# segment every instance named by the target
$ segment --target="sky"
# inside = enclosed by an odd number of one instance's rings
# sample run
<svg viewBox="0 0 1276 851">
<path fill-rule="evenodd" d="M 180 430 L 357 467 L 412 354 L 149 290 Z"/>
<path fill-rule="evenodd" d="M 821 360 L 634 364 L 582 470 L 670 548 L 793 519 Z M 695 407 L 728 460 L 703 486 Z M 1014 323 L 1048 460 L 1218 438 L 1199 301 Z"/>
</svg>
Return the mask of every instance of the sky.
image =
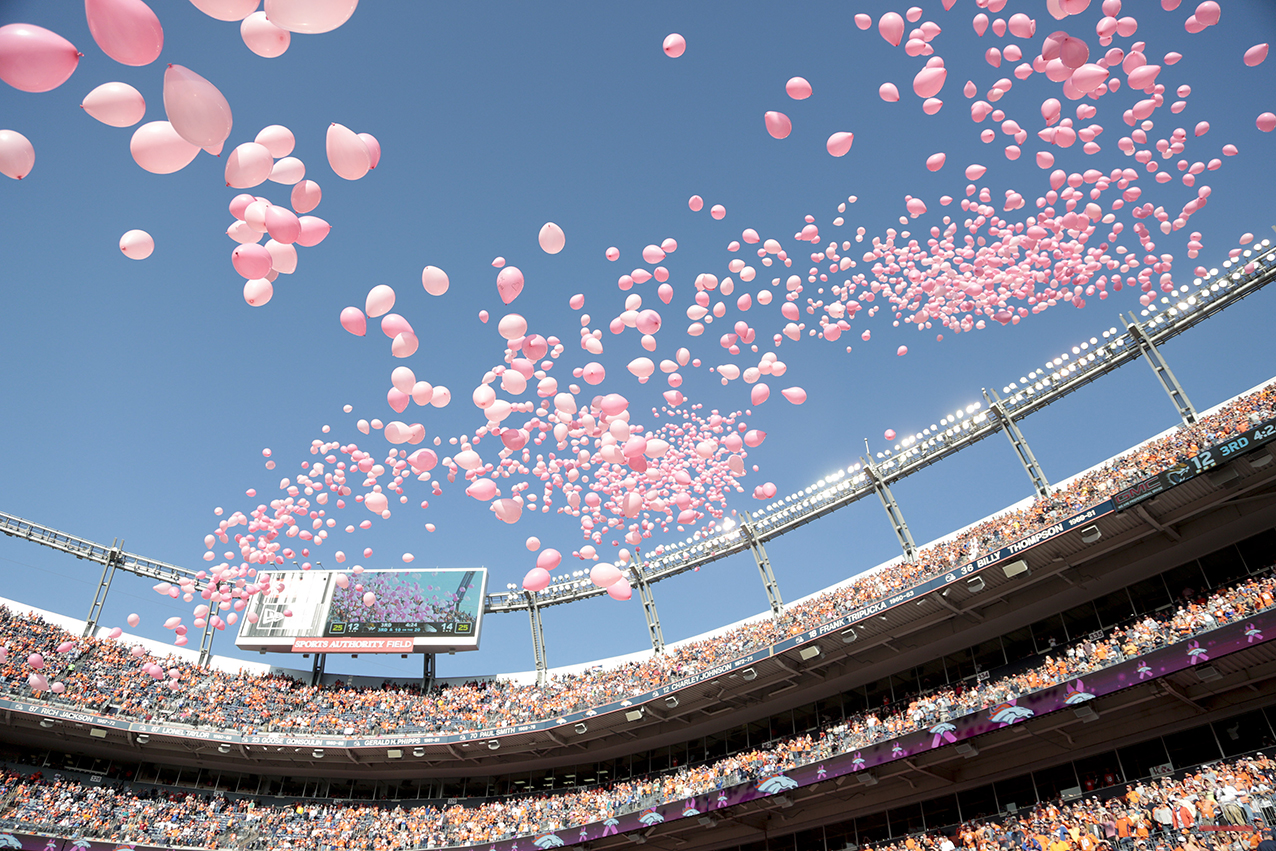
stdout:
<svg viewBox="0 0 1276 851">
<path fill-rule="evenodd" d="M 506 351 L 498 320 L 513 311 L 564 348 L 548 375 L 582 393 L 621 393 L 647 430 L 683 417 L 749 411 L 734 420 L 767 433 L 718 511 L 756 511 L 753 493 L 772 482 L 781 497 L 885 447 L 888 428 L 904 436 L 922 430 L 1143 309 L 1136 286 L 961 333 L 898 323 L 884 294 L 871 304 L 857 299 L 871 284 L 873 240 L 906 230 L 924 243 L 933 228 L 956 224 L 956 240 L 973 214 L 960 209 L 976 163 L 998 217 L 1026 228 L 1055 170 L 1137 169 L 1142 197 L 1111 211 L 1115 185 L 1097 201 L 1125 232 L 1114 240 L 1142 258 L 1133 225 L 1150 221 L 1156 255 L 1170 255 L 1173 286 L 1193 286 L 1197 264 L 1217 269 L 1246 234 L 1270 239 L 1276 140 L 1256 126 L 1260 113 L 1276 110 L 1276 59 L 1250 68 L 1241 60 L 1253 44 L 1276 40 L 1276 14 L 1266 0 L 1223 0 L 1220 21 L 1202 32 L 1187 32 L 1194 4 L 1126 3 L 1138 32 L 1101 46 L 1099 3 L 1056 21 L 1043 1 L 1011 0 L 997 13 L 957 0 L 949 11 L 937 0 L 905 32 L 933 21 L 932 56 L 911 56 L 878 35 L 877 17 L 909 7 L 848 3 L 362 3 L 338 30 L 294 35 L 277 58 L 254 55 L 235 24 L 212 19 L 186 0 L 150 4 L 163 24 L 159 58 L 141 68 L 118 63 L 93 41 L 81 4 L 11 0 L 0 7 L 0 23 L 41 25 L 70 40 L 83 55 L 67 82 L 39 95 L 0 84 L 0 126 L 30 139 L 35 167 L 22 181 L 0 180 L 0 251 L 4 260 L 2 359 L 7 366 L 0 430 L 0 509 L 108 545 L 198 569 L 218 521 L 283 496 L 278 484 L 320 458 L 309 454 L 314 439 L 370 451 L 378 462 L 393 448 L 455 454 L 449 439 L 475 435 L 487 418 L 470 400 Z M 566 502 L 556 491 L 550 513 L 525 510 L 513 525 L 435 468 L 442 492 L 411 478 L 407 503 L 378 518 L 351 500 L 323 545 L 295 558 L 336 568 L 336 549 L 349 567 L 487 567 L 490 589 L 518 582 L 535 563 L 529 537 L 565 554 L 561 570 L 589 570 L 579 518 L 557 512 Z M 230 152 L 262 128 L 282 124 L 293 132 L 307 178 L 323 187 L 314 212 L 332 225 L 322 244 L 300 249 L 296 273 L 279 276 L 265 306 L 249 307 L 227 233 L 230 203 L 242 191 L 288 205 L 290 186 L 226 187 L 224 168 Z M 1175 423 L 1177 415 L 1145 364 L 1130 364 L 1020 424 L 1049 479 L 1057 482 Z M 176 174 L 148 173 L 129 154 L 133 128 L 107 127 L 79 108 L 87 92 L 106 82 L 130 83 L 146 98 L 145 122 L 165 120 L 164 77 L 169 64 L 187 67 L 214 84 L 233 110 L 233 127 L 220 157 L 202 153 Z M 1024 63 L 1042 51 L 1046 35 L 1062 30 L 1087 43 L 1092 60 L 1143 41 L 1165 97 L 1143 144 L 1173 179 L 1161 184 L 1118 144 L 1133 131 L 1121 114 L 1148 96 L 1127 86 L 1096 99 L 1069 100 L 1042 72 L 1022 80 L 987 61 L 988 47 L 1020 46 Z M 1031 494 L 1031 484 L 1001 436 L 904 480 L 893 488 L 918 541 L 933 540 Z M 1163 347 L 1191 400 L 1203 409 L 1272 377 L 1274 293 L 1263 291 Z M 767 545 L 786 600 L 806 595 L 899 554 L 891 527 L 874 499 L 860 502 Z M 659 584 L 654 588 L 669 642 L 701 633 L 766 609 L 766 596 L 746 553 Z M 648 646 L 641 606 L 605 597 L 544 611 L 548 658 L 552 666 L 586 662 Z M 0 540 L 3 596 L 82 618 L 94 593 L 97 566 L 9 537 Z M 444 677 L 526 670 L 534 665 L 527 617 L 492 615 L 484 623 L 482 650 L 439 660 Z M 370 319 L 366 338 L 346 333 L 337 319 L 378 284 L 397 292 L 394 310 L 414 326 L 419 349 L 402 359 Z M 146 579 L 118 576 L 101 622 L 141 616 L 137 634 L 169 640 L 164 620 L 192 606 L 155 595 Z M 331 123 L 372 134 L 382 147 L 376 168 L 357 181 L 332 172 L 324 140 Z M 831 288 L 865 274 L 851 302 L 862 306 L 838 340 L 810 336 L 824 310 L 805 313 L 809 299 L 837 300 Z M 689 334 L 687 314 L 703 273 L 734 280 L 725 315 L 699 337 Z M 386 403 L 394 368 L 408 365 L 417 379 L 448 388 L 447 408 L 413 406 L 396 415 Z M 686 402 L 671 414 L 662 393 L 671 389 L 661 371 L 640 384 L 625 366 L 638 356 L 672 360 L 680 347 L 701 362 L 679 369 Z M 1049 97 L 1078 128 L 1099 124 L 1098 152 L 1047 144 L 1040 104 Z M 641 267 L 644 246 L 676 240 L 669 269 L 670 304 L 657 297 L 657 280 L 622 291 L 617 279 Z M 722 383 L 722 363 L 750 367 L 770 351 L 788 366 L 754 406 L 743 378 Z M 1017 161 L 995 117 L 972 122 L 971 105 L 1003 78 L 1014 84 L 993 105 L 1028 133 Z M 419 673 L 419 662 L 364 656 L 329 660 L 328 670 L 389 677 Z M 662 315 L 653 353 L 634 329 L 610 332 L 628 296 Z M 928 116 L 913 77 L 936 56 L 948 71 L 940 109 Z M 421 422 L 425 442 L 392 448 L 381 430 L 359 433 L 358 420 Z M 789 276 L 801 276 L 799 339 L 775 343 Z M 1209 185 L 1208 204 L 1164 235 L 1156 220 L 1131 215 L 1145 201 L 1174 219 L 1185 204 Z M 971 23 L 1023 13 L 1036 20 L 1033 38 L 1000 37 Z M 493 260 L 518 267 L 526 279 L 516 300 L 501 303 Z M 857 264 L 807 282 L 812 253 L 833 250 Z M 141 228 L 154 237 L 154 253 L 133 261 L 118 246 L 122 233 Z M 745 228 L 777 241 L 793 264 L 764 266 Z M 719 337 L 743 320 L 757 336 L 738 356 L 721 347 Z M 549 255 L 538 246 L 538 232 L 548 221 L 565 233 L 565 248 Z M 709 516 L 680 530 L 656 527 L 643 549 L 684 539 Z M 451 282 L 441 296 L 423 290 L 424 266 L 443 268 Z M 792 134 L 769 135 L 763 114 L 778 110 L 791 118 Z M 624 529 L 601 535 L 599 558 L 614 562 Z M 1184 151 L 1164 160 L 1154 147 L 1184 128 Z M 1177 165 L 1221 159 L 1187 187 Z M 595 360 L 607 369 L 597 388 L 571 376 Z M 581 323 L 601 332 L 602 355 L 582 351 Z M 676 59 L 662 51 L 666 35 L 685 36 L 686 52 Z M 846 156 L 832 157 L 831 133 L 854 133 Z M 795 100 L 785 86 L 795 76 L 809 80 L 810 98 Z M 215 652 L 233 655 L 233 627 L 216 637 Z M 757 269 L 750 283 L 727 266 L 736 257 Z M 1108 242 L 1111 223 L 1095 223 L 1088 245 Z M 485 461 L 498 461 L 494 436 L 475 445 Z M 775 294 L 744 313 L 743 292 Z M 563 457 L 551 438 L 527 449 Z M 795 239 L 812 217 L 817 245 Z M 879 85 L 895 83 L 898 102 L 879 97 Z M 1008 191 L 1024 199 L 1023 208 L 1004 211 Z M 1190 234 L 1200 233 L 1199 258 L 1188 258 Z M 909 218 L 906 195 L 928 208 Z M 1053 168 L 1039 167 L 1037 152 L 1052 152 Z M 938 152 L 946 163 L 935 172 L 926 161 Z M 801 406 L 779 390 L 800 387 Z"/>
</svg>

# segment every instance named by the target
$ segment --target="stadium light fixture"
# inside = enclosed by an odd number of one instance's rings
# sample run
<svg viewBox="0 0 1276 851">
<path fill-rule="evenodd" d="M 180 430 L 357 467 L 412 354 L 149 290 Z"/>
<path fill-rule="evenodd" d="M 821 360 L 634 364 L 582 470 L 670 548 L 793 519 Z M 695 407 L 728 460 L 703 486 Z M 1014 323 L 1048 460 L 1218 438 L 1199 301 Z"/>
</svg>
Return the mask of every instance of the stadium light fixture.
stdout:
<svg viewBox="0 0 1276 851">
<path fill-rule="evenodd" d="M 955 751 L 968 759 L 978 755 L 979 751 L 972 743 L 966 742 L 961 742 L 955 746 Z"/>
<path fill-rule="evenodd" d="M 419 758 L 425 756 L 425 749 L 422 747 L 416 747 L 413 751 L 413 756 Z"/>
<path fill-rule="evenodd" d="M 149 742 L 150 738 L 149 734 L 142 733 L 135 736 L 136 743 L 141 744 L 145 744 Z"/>
<path fill-rule="evenodd" d="M 579 722 L 574 726 L 575 731 L 578 735 L 582 735 L 588 732 L 588 728 L 587 724 L 583 722 Z"/>
<path fill-rule="evenodd" d="M 968 592 L 973 594 L 978 593 L 984 590 L 986 586 L 985 580 L 982 577 L 976 576 L 968 579 L 966 584 Z"/>
<path fill-rule="evenodd" d="M 849 644 L 857 640 L 858 636 L 857 632 L 851 627 L 849 627 L 841 633 L 841 638 L 844 643 Z"/>
<path fill-rule="evenodd" d="M 644 715 L 642 708 L 632 709 L 626 711 L 625 716 L 626 720 L 631 723 L 635 723 L 641 721 Z"/>
<path fill-rule="evenodd" d="M 105 739 L 108 734 L 108 730 L 105 728 L 92 727 L 89 732 L 91 737 Z"/>
<path fill-rule="evenodd" d="M 316 759 L 323 759 L 325 752 L 322 748 L 316 748 L 312 750 L 312 757 Z"/>
<path fill-rule="evenodd" d="M 387 759 L 402 759 L 403 755 L 402 749 L 388 749 L 387 754 Z"/>
<path fill-rule="evenodd" d="M 866 786 L 874 786 L 879 782 L 877 777 L 874 773 L 867 771 L 857 774 L 857 779 L 860 784 Z"/>
<path fill-rule="evenodd" d="M 497 750 L 501 747 L 499 740 L 493 739 L 488 741 L 487 745 L 488 749 L 493 751 Z"/>
<path fill-rule="evenodd" d="M 42 718 L 39 723 L 42 728 L 49 729 L 56 725 L 56 720 L 49 718 Z"/>
<path fill-rule="evenodd" d="M 218 752 L 222 754 L 226 754 L 230 752 L 231 746 L 226 743 L 222 743 L 217 748 Z"/>
<path fill-rule="evenodd" d="M 1074 710 L 1074 715 L 1084 723 L 1089 723 L 1096 720 L 1101 716 L 1089 705 L 1083 705 Z"/>
<path fill-rule="evenodd" d="M 1102 536 L 1102 532 L 1097 525 L 1092 525 L 1082 530 L 1081 539 L 1084 543 L 1089 544 L 1097 542 Z"/>
<path fill-rule="evenodd" d="M 757 675 L 756 670 L 751 667 L 744 670 L 741 675 L 745 681 L 752 681 L 756 679 Z"/>
</svg>

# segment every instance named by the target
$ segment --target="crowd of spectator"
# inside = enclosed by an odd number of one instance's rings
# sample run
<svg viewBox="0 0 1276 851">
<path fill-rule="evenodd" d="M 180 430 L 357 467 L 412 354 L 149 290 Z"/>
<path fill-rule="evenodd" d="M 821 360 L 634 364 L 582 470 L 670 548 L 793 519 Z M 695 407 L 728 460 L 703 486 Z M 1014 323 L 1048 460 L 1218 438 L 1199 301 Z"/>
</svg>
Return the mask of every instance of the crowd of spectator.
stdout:
<svg viewBox="0 0 1276 851">
<path fill-rule="evenodd" d="M 925 832 L 892 841 L 864 844 L 866 851 L 1055 851 L 1255 851 L 1262 841 L 1272 836 L 1276 774 L 1276 762 L 1262 752 L 1251 757 L 1205 765 L 1189 771 L 1185 776 L 1130 784 L 1108 796 L 1095 795 L 1069 803 L 1058 801 L 1044 802 L 1010 815 L 960 825 L 951 833 Z"/>
<path fill-rule="evenodd" d="M 1272 417 L 1276 407 L 1276 383 L 1232 402 L 1191 426 L 1174 430 L 1072 480 L 1029 505 L 999 514 L 919 553 L 917 560 L 861 575 L 767 619 L 762 619 L 671 648 L 646 660 L 551 677 L 543 684 L 525 685 L 502 679 L 436 688 L 423 694 L 419 686 L 388 683 L 379 687 L 311 686 L 289 676 L 201 670 L 175 659 L 162 660 L 164 669 L 178 668 L 185 686 L 174 695 L 142 670 L 138 659 L 117 642 L 97 639 L 77 640 L 69 653 L 59 654 L 52 650 L 73 637 L 41 621 L 0 611 L 0 643 L 11 645 L 8 662 L 0 666 L 0 685 L 21 692 L 28 690 L 24 661 L 32 651 L 42 653 L 48 663 L 47 678 L 66 686 L 59 700 L 86 707 L 112 707 L 121 715 L 252 732 L 267 730 L 294 730 L 333 735 L 435 734 L 499 728 L 558 716 L 623 700 L 732 660 L 810 629 L 923 581 L 1092 506 L 1124 488 Z"/>
<path fill-rule="evenodd" d="M 388 850 L 402 848 L 468 845 L 579 827 L 627 813 L 761 779 L 921 730 L 1091 673 L 1276 605 L 1276 577 L 1269 573 L 1189 600 L 1159 618 L 1147 616 L 1058 650 L 1030 668 L 972 684 L 952 684 L 880 710 L 867 712 L 813 734 L 806 733 L 700 764 L 683 766 L 664 773 L 550 793 L 447 806 L 384 806 L 314 800 L 284 805 L 243 797 L 179 793 L 125 786 L 90 786 L 60 777 L 6 775 L 0 794 L 0 819 L 28 831 L 99 835 L 112 841 L 241 848 L 258 838 L 272 848 Z M 1069 851 L 1044 847 L 1027 851 Z"/>
</svg>

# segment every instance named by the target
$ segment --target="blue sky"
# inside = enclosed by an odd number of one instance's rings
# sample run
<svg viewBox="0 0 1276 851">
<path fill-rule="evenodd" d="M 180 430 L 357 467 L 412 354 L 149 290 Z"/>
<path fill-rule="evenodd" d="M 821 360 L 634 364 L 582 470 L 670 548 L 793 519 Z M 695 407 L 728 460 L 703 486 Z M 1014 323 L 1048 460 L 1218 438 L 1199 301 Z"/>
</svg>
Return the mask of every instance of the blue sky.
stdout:
<svg viewBox="0 0 1276 851">
<path fill-rule="evenodd" d="M 938 196 L 963 197 L 966 164 L 984 163 L 993 199 L 1014 188 L 1028 203 L 1006 219 L 1023 222 L 1049 185 L 1036 163 L 1041 101 L 1060 89 L 1036 73 L 995 103 L 1030 133 L 1017 163 L 1004 158 L 1005 137 L 984 145 L 961 87 L 973 79 L 981 96 L 1014 65 L 990 68 L 983 51 L 1008 40 L 973 33 L 974 1 L 920 7 L 943 31 L 932 43 L 949 70 L 940 113 L 927 117 L 909 83 L 925 62 L 854 26 L 855 11 L 888 12 L 883 4 L 443 4 L 366 2 L 334 33 L 293 36 L 289 52 L 273 60 L 250 54 L 232 25 L 178 0 L 152 4 L 166 31 L 163 54 L 141 69 L 115 64 L 93 42 L 79 4 L 8 2 L 0 20 L 48 26 L 85 53 L 69 82 L 44 95 L 0 85 L 0 124 L 31 139 L 37 164 L 24 181 L 0 180 L 0 235 L 6 298 L 0 353 L 8 367 L 0 429 L 4 511 L 156 558 L 199 567 L 216 506 L 248 511 L 303 462 L 320 430 L 384 456 L 385 439 L 356 432 L 357 418 L 395 419 L 384 399 L 396 360 L 378 330 L 360 340 L 342 331 L 336 317 L 378 283 L 392 285 L 422 344 L 407 366 L 454 393 L 448 409 L 412 409 L 431 438 L 469 434 L 484 423 L 469 395 L 503 353 L 493 258 L 501 255 L 527 275 L 525 291 L 509 308 L 567 345 L 554 373 L 562 385 L 587 359 L 568 297 L 580 292 L 606 346 L 604 391 L 628 395 L 635 420 L 651 426 L 663 383 L 637 384 L 623 366 L 642 352 L 633 331 L 613 338 L 605 324 L 624 308 L 616 277 L 641 265 L 642 246 L 672 237 L 670 306 L 658 303 L 654 281 L 634 289 L 665 318 L 654 359 L 685 345 L 708 366 L 733 361 L 716 343 L 721 325 L 691 339 L 683 315 L 701 271 L 726 276 L 733 241 L 748 227 L 781 241 L 802 275 L 813 247 L 792 238 L 813 215 L 823 243 L 906 228 L 922 236 L 947 213 Z M 805 337 L 775 350 L 790 370 L 746 422 L 769 433 L 728 508 L 753 510 L 752 487 L 770 480 L 783 496 L 859 459 L 865 437 L 882 449 L 884 429 L 913 433 L 1112 325 L 1139 302 L 1132 289 L 944 340 L 861 313 L 838 344 Z M 1168 13 L 1151 1 L 1125 4 L 1139 19 L 1137 35 L 1151 63 L 1176 50 L 1184 59 L 1160 72 L 1168 103 L 1154 114 L 1152 140 L 1186 127 L 1188 160 L 1210 160 L 1229 142 L 1240 151 L 1200 177 L 1213 194 L 1185 229 L 1157 238 L 1157 252 L 1173 254 L 1175 283 L 1191 284 L 1194 265 L 1219 266 L 1244 232 L 1272 236 L 1273 137 L 1254 128 L 1257 114 L 1276 109 L 1275 60 L 1247 69 L 1240 57 L 1253 43 L 1276 40 L 1276 15 L 1265 0 L 1227 0 L 1219 25 L 1193 36 L 1183 30 L 1191 1 Z M 78 108 L 87 91 L 108 80 L 132 83 L 147 97 L 146 121 L 162 119 L 165 64 L 183 64 L 215 83 L 235 112 L 228 151 L 271 123 L 291 128 L 333 233 L 277 282 L 270 305 L 248 308 L 231 261 L 224 161 L 204 154 L 173 176 L 144 173 L 129 156 L 130 130 L 103 126 Z M 331 550 L 375 550 L 366 567 L 393 568 L 410 551 L 417 567 L 489 567 L 492 588 L 519 581 L 532 564 L 527 535 L 567 553 L 585 543 L 574 518 L 536 513 L 509 527 L 452 484 L 437 498 L 415 481 L 409 506 L 312 554 L 332 567 Z M 1175 413 L 1144 364 L 1133 364 L 1021 424 L 1048 477 L 1057 481 L 1175 423 Z M 1030 484 L 1000 436 L 897 485 L 895 493 L 919 542 L 948 532 L 1030 494 Z M 1195 404 L 1204 408 L 1272 376 L 1272 293 L 1261 293 L 1174 341 L 1164 351 Z M 880 506 L 867 500 L 775 542 L 768 548 L 785 599 L 795 599 L 897 554 Z M 655 587 L 667 639 L 682 638 L 763 610 L 766 602 L 751 559 L 735 557 Z M 89 609 L 97 568 L 7 537 L 0 541 L 2 595 L 79 617 Z M 567 664 L 643 648 L 647 639 L 639 605 L 602 599 L 545 612 L 550 663 Z M 445 676 L 531 668 L 526 618 L 489 617 L 481 653 L 442 660 Z M 1124 90 L 1097 101 L 1101 152 L 1053 148 L 1059 169 L 1136 167 L 1116 146 L 1129 129 L 1119 115 L 1140 96 Z M 355 183 L 336 177 L 324 158 L 325 131 L 332 121 L 377 136 L 383 149 L 379 168 Z M 142 634 L 164 639 L 160 622 L 187 609 L 157 597 L 144 580 L 120 577 L 102 622 L 143 614 Z M 1057 23 L 1041 3 L 1011 0 L 1000 16 L 1022 11 L 1038 20 L 1034 40 L 1015 40 L 1031 58 L 1054 29 L 1086 38 L 1096 58 L 1099 6 Z M 748 408 L 748 387 L 691 368 L 682 389 L 692 402 L 726 411 Z M 122 257 L 116 243 L 132 227 L 155 235 L 155 255 L 139 263 Z M 1192 190 L 1144 179 L 1142 200 L 1177 211 Z M 749 313 L 763 346 L 783 327 L 777 302 Z M 549 220 L 566 231 L 566 250 L 551 257 L 537 248 L 536 233 Z M 391 676 L 400 666 L 363 655 L 328 667 Z M 423 265 L 446 269 L 451 290 L 435 299 L 419 285 Z M 768 109 L 789 114 L 794 132 L 776 141 L 762 124 Z M 849 155 L 831 158 L 824 141 L 839 130 L 856 133 Z M 903 227 L 904 195 L 925 198 L 931 212 Z M 795 74 L 810 80 L 815 95 L 798 103 L 783 88 Z M 686 55 L 670 60 L 660 49 L 668 32 L 686 35 Z M 249 191 L 285 205 L 289 188 L 270 183 Z M 794 408 L 774 390 L 804 386 L 809 401 Z M 900 87 L 900 103 L 883 104 L 876 91 L 887 80 Z M 355 505 L 335 515 L 342 526 L 371 516 Z M 1204 235 L 1200 259 L 1186 258 L 1188 232 Z M 1170 114 L 1174 88 L 1192 87 L 1181 114 Z M 945 151 L 946 167 L 929 173 L 926 157 Z M 759 266 L 753 292 L 778 272 Z M 707 203 L 699 214 L 686 205 L 695 193 Z M 707 207 L 721 203 L 728 215 L 715 222 Z M 843 227 L 831 222 L 851 194 Z M 263 469 L 265 446 L 280 468 Z"/>
</svg>

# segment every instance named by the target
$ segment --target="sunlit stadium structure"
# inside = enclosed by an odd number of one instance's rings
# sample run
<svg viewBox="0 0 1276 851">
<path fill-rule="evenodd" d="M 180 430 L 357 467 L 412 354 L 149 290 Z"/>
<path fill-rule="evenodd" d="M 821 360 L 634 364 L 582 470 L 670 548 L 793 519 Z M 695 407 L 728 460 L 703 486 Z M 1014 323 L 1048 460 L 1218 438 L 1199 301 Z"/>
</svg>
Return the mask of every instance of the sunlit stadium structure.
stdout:
<svg viewBox="0 0 1276 851">
<path fill-rule="evenodd" d="M 16 774 L 43 773 L 40 781 L 10 779 L 0 798 L 0 824 L 22 848 L 94 847 L 92 841 L 176 847 L 340 847 L 612 848 L 645 843 L 672 849 L 849 849 L 1018 810 L 1248 752 L 1276 743 L 1276 598 L 1276 463 L 1276 391 L 1269 385 L 1201 414 L 1181 395 L 1184 426 L 1014 508 L 1025 527 L 990 519 L 917 551 L 924 556 L 960 540 L 982 544 L 947 570 L 890 584 L 907 566 L 894 561 L 867 573 L 884 591 L 863 600 L 830 591 L 780 608 L 779 616 L 713 635 L 667 647 L 657 656 L 703 658 L 700 666 L 627 687 L 627 697 L 523 716 L 501 727 L 418 717 L 411 696 L 400 697 L 409 721 L 328 729 L 290 726 L 283 712 L 264 725 L 183 723 L 183 711 L 196 704 L 234 706 L 239 691 L 198 666 L 265 668 L 190 652 L 178 692 L 145 691 L 116 702 L 32 692 L 17 664 L 4 670 L 5 755 Z M 757 540 L 786 531 L 872 489 L 849 475 L 771 506 L 751 521 Z M 902 475 L 996 428 L 972 409 L 947 444 L 927 438 L 873 463 L 881 478 Z M 15 532 L 105 564 L 103 587 L 119 566 L 181 571 L 10 520 Z M 93 615 L 65 631 L 5 617 L 5 638 L 24 659 L 28 642 L 54 660 L 58 642 L 94 633 Z M 1020 412 L 1041 397 L 1100 374 L 1103 354 L 1081 368 L 1003 391 Z M 306 832 L 315 806 L 338 809 L 354 828 L 344 836 Z M 1067 649 L 1114 642 L 1120 654 L 1060 668 Z M 501 694 L 535 702 L 560 679 L 531 677 Z M 181 804 L 146 797 L 147 819 L 128 818 L 131 795 L 192 792 Z M 1257 285 L 1272 274 L 1273 252 L 1264 244 L 1254 275 L 1227 280 Z M 1153 345 L 1188 312 L 1174 304 L 1175 316 L 1146 325 Z M 87 654 L 76 659 L 108 689 L 114 675 Z M 35 807 L 55 771 L 63 776 L 52 807 Z M 114 809 L 87 806 L 119 783 Z M 301 717 L 318 692 L 300 690 L 293 710 Z M 953 703 L 948 708 L 921 710 L 936 694 Z M 713 540 L 743 548 L 734 528 Z M 701 564 L 724 553 L 696 549 Z"/>
</svg>

